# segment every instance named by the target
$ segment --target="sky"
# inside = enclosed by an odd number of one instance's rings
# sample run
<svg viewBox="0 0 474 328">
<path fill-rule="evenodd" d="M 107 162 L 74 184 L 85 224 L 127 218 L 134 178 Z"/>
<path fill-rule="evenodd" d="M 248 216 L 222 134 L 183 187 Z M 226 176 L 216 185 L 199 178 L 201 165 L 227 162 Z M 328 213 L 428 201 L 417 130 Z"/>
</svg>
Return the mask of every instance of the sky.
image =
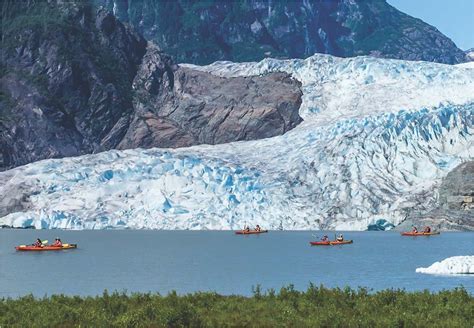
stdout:
<svg viewBox="0 0 474 328">
<path fill-rule="evenodd" d="M 474 47 L 474 0 L 387 0 L 387 2 L 401 11 L 414 17 L 422 19 L 425 22 L 435 27 L 441 32 L 452 40 L 461 49 L 466 50 Z"/>
</svg>

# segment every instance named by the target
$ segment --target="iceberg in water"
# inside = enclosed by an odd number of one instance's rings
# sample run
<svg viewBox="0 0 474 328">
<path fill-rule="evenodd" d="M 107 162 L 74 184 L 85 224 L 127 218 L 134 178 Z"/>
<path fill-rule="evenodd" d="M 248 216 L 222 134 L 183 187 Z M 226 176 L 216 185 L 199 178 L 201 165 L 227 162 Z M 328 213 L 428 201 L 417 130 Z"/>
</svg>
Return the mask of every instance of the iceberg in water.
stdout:
<svg viewBox="0 0 474 328">
<path fill-rule="evenodd" d="M 420 273 L 431 274 L 438 274 L 442 275 L 455 274 L 474 274 L 474 256 L 454 256 L 439 262 L 436 262 L 430 266 L 426 268 L 417 268 L 416 272 Z"/>
</svg>

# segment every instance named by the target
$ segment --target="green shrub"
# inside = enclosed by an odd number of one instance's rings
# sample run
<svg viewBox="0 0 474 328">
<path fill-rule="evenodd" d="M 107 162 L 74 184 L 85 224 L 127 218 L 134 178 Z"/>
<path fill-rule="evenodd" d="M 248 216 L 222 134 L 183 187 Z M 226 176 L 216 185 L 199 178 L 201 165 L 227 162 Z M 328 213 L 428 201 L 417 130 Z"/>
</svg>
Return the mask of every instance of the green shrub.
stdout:
<svg viewBox="0 0 474 328">
<path fill-rule="evenodd" d="M 250 297 L 236 296 L 223 296 L 210 292 L 202 292 L 180 296 L 175 291 L 165 296 L 158 294 L 133 294 L 104 292 L 100 297 L 85 297 L 57 295 L 44 298 L 36 298 L 29 296 L 16 299 L 0 299 L 0 327 L 48 326 L 53 327 L 91 326 L 102 327 L 297 327 L 472 327 L 474 323 L 474 298 L 465 289 L 457 289 L 432 293 L 428 291 L 416 292 L 408 292 L 401 290 L 385 290 L 371 293 L 366 289 L 337 288 L 331 289 L 310 285 L 305 292 L 296 290 L 292 285 L 277 291 L 262 292 L 260 286 L 254 287 L 254 295 Z"/>
</svg>

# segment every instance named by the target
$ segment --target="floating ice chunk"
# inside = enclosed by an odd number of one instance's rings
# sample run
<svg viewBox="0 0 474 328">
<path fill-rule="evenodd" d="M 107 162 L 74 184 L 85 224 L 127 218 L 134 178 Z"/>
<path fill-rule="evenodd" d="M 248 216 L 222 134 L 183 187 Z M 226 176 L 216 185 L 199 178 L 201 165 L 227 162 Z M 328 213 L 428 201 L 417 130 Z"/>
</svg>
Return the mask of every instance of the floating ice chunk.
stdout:
<svg viewBox="0 0 474 328">
<path fill-rule="evenodd" d="M 436 262 L 430 266 L 426 268 L 417 268 L 416 272 L 420 273 L 431 274 L 450 275 L 448 274 L 474 274 L 474 256 L 454 256 L 456 257 L 451 257 L 439 262 Z"/>
</svg>

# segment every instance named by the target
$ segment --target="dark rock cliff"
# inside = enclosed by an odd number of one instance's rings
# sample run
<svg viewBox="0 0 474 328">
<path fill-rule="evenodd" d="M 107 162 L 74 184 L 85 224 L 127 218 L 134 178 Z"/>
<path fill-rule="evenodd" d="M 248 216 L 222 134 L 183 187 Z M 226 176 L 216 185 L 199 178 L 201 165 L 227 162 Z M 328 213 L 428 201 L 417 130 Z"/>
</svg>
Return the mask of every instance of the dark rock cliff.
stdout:
<svg viewBox="0 0 474 328">
<path fill-rule="evenodd" d="M 259 60 L 265 57 L 296 58 L 304 58 L 316 53 L 324 53 L 345 57 L 364 55 L 398 59 L 431 61 L 451 64 L 465 61 L 465 54 L 449 39 L 432 26 L 399 11 L 384 0 L 336 0 L 330 1 L 286 0 L 208 0 L 204 1 L 186 0 L 173 1 L 165 0 L 94 0 L 97 5 L 102 5 L 113 11 L 121 21 L 128 22 L 140 31 L 146 39 L 154 41 L 163 50 L 171 54 L 180 62 L 207 64 L 217 60 L 250 61 Z"/>
<path fill-rule="evenodd" d="M 115 148 L 158 147 L 178 147 L 204 143 L 218 143 L 262 138 L 281 134 L 297 125 L 301 120 L 298 114 L 301 98 L 300 84 L 285 74 L 272 74 L 267 76 L 250 78 L 221 78 L 174 65 L 170 58 L 129 28 L 118 21 L 114 15 L 104 9 L 97 10 L 86 2 L 7 2 L 11 6 L 10 11 L 18 10 L 16 15 L 2 15 L 7 23 L 2 32 L 0 91 L 0 170 L 47 158 L 57 158 L 97 152 Z"/>
<path fill-rule="evenodd" d="M 2 61 L 0 123 L 1 168 L 16 166 L 45 158 L 70 156 L 114 147 L 120 140 L 120 135 L 110 136 L 112 129 L 123 117 L 133 112 L 131 85 L 146 48 L 146 40 L 118 22 L 112 14 L 103 9 L 96 13 L 92 6 L 84 5 L 77 6 L 71 5 L 63 8 L 43 3 L 37 6 L 26 7 L 26 12 L 10 19 L 10 29 L 2 32 L 3 46 L 1 51 Z"/>
</svg>

